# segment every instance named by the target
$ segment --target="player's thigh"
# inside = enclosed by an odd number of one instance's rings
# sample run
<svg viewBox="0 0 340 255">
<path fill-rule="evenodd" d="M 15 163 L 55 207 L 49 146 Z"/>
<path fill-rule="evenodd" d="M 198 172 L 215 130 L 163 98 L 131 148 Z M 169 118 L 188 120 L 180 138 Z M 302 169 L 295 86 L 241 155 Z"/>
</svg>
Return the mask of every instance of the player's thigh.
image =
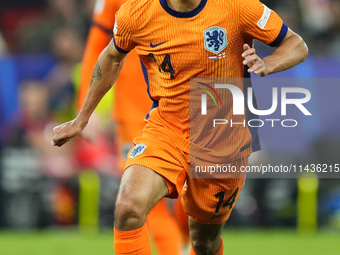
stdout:
<svg viewBox="0 0 340 255">
<path fill-rule="evenodd" d="M 144 166 L 138 165 L 132 165 L 125 170 L 122 177 L 120 185 L 116 202 L 117 206 L 138 208 L 140 214 L 147 214 L 158 201 L 168 194 L 168 189 L 162 176 L 158 174 L 151 169 Z"/>
</svg>

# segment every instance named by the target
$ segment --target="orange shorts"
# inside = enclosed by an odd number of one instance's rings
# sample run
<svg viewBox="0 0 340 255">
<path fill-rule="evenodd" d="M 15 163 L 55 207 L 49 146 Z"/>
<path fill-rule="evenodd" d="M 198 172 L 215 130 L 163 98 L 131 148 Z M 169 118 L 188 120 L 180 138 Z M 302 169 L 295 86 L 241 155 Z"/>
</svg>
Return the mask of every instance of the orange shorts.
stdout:
<svg viewBox="0 0 340 255">
<path fill-rule="evenodd" d="M 176 198 L 181 194 L 183 207 L 186 213 L 192 217 L 198 222 L 204 224 L 221 224 L 227 221 L 234 206 L 237 200 L 245 180 L 245 175 L 240 178 L 190 178 L 190 155 L 180 150 L 164 140 L 159 139 L 160 137 L 155 130 L 149 131 L 149 129 L 144 128 L 142 136 L 134 139 L 135 147 L 129 152 L 125 169 L 132 165 L 141 165 L 149 168 L 161 175 L 164 179 L 169 191 L 168 197 L 172 198 Z M 248 164 L 248 156 L 228 163 L 224 165 L 234 165 L 239 168 Z M 200 164 L 199 161 L 194 163 Z"/>
</svg>

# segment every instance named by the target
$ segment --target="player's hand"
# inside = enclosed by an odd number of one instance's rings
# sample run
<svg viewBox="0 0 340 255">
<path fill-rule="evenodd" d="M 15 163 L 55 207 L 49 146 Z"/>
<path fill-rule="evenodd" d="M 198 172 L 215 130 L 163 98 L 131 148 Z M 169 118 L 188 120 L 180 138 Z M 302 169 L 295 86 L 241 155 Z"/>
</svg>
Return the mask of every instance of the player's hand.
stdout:
<svg viewBox="0 0 340 255">
<path fill-rule="evenodd" d="M 85 127 L 87 122 L 83 123 L 78 119 L 77 118 L 73 120 L 60 125 L 55 127 L 53 130 L 53 138 L 51 144 L 51 145 L 60 147 L 70 140 L 72 138 L 79 134 Z"/>
<path fill-rule="evenodd" d="M 256 55 L 256 53 L 255 49 L 250 47 L 248 44 L 244 44 L 243 46 L 244 52 L 243 51 L 242 56 L 244 59 L 243 64 L 246 65 L 248 65 L 249 69 L 248 70 L 249 73 L 253 73 L 260 76 L 266 76 L 268 73 L 267 65 L 266 64 L 261 58 Z"/>
<path fill-rule="evenodd" d="M 93 143 L 95 143 L 96 140 L 101 133 L 103 133 L 102 127 L 100 123 L 100 119 L 97 113 L 95 112 L 94 111 L 89 119 L 85 129 L 81 131 L 80 136 L 87 141 Z"/>
</svg>

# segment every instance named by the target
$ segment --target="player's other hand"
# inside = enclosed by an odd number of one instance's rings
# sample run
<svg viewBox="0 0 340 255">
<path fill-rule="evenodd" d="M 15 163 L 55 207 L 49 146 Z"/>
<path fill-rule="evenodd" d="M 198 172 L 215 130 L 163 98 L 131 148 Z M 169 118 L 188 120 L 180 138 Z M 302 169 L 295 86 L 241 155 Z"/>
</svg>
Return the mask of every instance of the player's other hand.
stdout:
<svg viewBox="0 0 340 255">
<path fill-rule="evenodd" d="M 255 49 L 250 47 L 248 44 L 244 44 L 243 46 L 244 52 L 243 51 L 242 56 L 244 59 L 243 64 L 246 65 L 248 65 L 249 69 L 248 70 L 249 73 L 253 73 L 260 76 L 266 76 L 268 73 L 267 65 L 266 64 L 261 58 L 256 55 L 256 53 Z"/>
<path fill-rule="evenodd" d="M 55 127 L 53 130 L 53 136 L 52 140 L 51 145 L 60 147 L 70 140 L 72 138 L 79 134 L 85 128 L 86 124 L 86 121 L 85 123 L 76 118 L 77 119 L 67 122 Z"/>
</svg>

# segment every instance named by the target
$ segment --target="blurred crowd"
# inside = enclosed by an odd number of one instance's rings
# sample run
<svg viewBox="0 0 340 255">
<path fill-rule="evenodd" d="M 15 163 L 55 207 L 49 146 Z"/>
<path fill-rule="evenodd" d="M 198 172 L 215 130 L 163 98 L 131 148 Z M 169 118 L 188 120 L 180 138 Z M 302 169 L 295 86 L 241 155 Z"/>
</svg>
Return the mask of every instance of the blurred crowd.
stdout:
<svg viewBox="0 0 340 255">
<path fill-rule="evenodd" d="M 8 80 L 14 79 L 17 86 L 15 94 L 12 99 L 17 101 L 17 108 L 14 102 L 7 102 L 9 106 L 16 109 L 8 116 L 3 116 L 4 110 L 0 115 L 0 227 L 21 228 L 31 228 L 61 225 L 74 225 L 78 222 L 77 212 L 78 208 L 79 176 L 82 171 L 95 170 L 104 185 L 100 194 L 101 200 L 102 225 L 111 228 L 114 196 L 120 174 L 117 170 L 114 129 L 109 127 L 110 111 L 100 116 L 107 119 L 101 122 L 92 121 L 86 131 L 93 142 L 80 137 L 61 148 L 51 147 L 52 128 L 59 123 L 76 117 L 76 102 L 80 76 L 80 64 L 90 24 L 95 1 L 60 0 L 34 1 L 0 1 L 0 65 L 14 66 L 11 74 L 4 70 L 0 72 L 1 104 L 6 109 L 5 87 Z"/>
<path fill-rule="evenodd" d="M 340 1 L 336 0 L 289 0 L 283 1 L 271 0 L 267 0 L 262 2 L 264 2 L 273 7 L 290 27 L 301 35 L 307 43 L 312 54 L 320 54 L 333 55 L 339 57 L 340 55 L 339 47 L 340 43 Z"/>
<path fill-rule="evenodd" d="M 105 125 L 94 125 L 87 127 L 88 135 L 96 140 L 96 145 L 80 137 L 61 148 L 50 147 L 52 127 L 63 121 L 69 120 L 76 116 L 76 101 L 79 82 L 80 64 L 88 32 L 91 25 L 91 18 L 96 0 L 13 0 L 9 1 L 0 1 L 0 68 L 2 58 L 7 61 L 8 56 L 27 64 L 22 68 L 35 71 L 34 55 L 44 60 L 44 66 L 39 68 L 45 71 L 36 75 L 23 71 L 16 79 L 18 86 L 17 100 L 18 104 L 10 118 L 4 117 L 0 112 L 0 149 L 1 153 L 0 178 L 0 227 L 26 228 L 56 225 L 74 225 L 77 221 L 78 174 L 89 169 L 95 170 L 106 185 L 102 185 L 101 200 L 102 225 L 111 227 L 114 195 L 116 191 L 120 174 L 117 169 L 117 156 L 115 144 L 114 124 L 109 121 L 110 111 L 100 115 L 103 120 L 97 122 Z M 309 47 L 312 54 L 340 58 L 340 0 L 263 0 L 262 2 L 278 12 L 290 28 L 303 36 Z M 271 210 L 282 210 L 277 215 L 283 215 L 282 224 L 295 224 L 295 210 L 294 203 L 296 195 L 295 181 L 283 182 L 277 181 L 281 184 L 284 203 Z M 245 191 L 251 210 L 243 210 L 241 201 L 238 205 L 240 212 L 248 211 L 249 215 L 238 214 L 240 218 L 259 213 L 260 207 L 272 208 L 276 203 L 262 204 L 266 196 L 275 194 L 264 191 L 265 184 L 259 192 L 264 195 L 262 199 L 256 199 Z M 259 225 L 266 221 L 272 224 L 272 219 L 260 219 L 252 217 Z M 2 78 L 0 73 L 0 88 L 8 81 Z M 256 186 L 249 184 L 248 189 L 260 189 Z M 284 192 L 289 189 L 290 193 Z"/>
<path fill-rule="evenodd" d="M 0 35 L 0 52 L 4 50 L 4 45 L 6 45 L 8 51 L 12 53 L 25 52 L 42 52 L 51 51 L 53 47 L 53 41 L 64 35 L 60 32 L 65 29 L 69 30 L 80 42 L 78 43 L 84 43 L 91 23 L 91 15 L 95 4 L 95 0 L 31 0 L 27 1 L 19 0 L 3 1 L 0 4 Z M 340 55 L 338 48 L 340 44 L 340 1 L 336 0 L 288 0 L 284 1 L 274 0 L 263 0 L 262 2 L 275 10 L 292 29 L 302 35 L 308 44 L 314 54 Z M 82 49 L 74 46 L 77 51 Z"/>
</svg>

